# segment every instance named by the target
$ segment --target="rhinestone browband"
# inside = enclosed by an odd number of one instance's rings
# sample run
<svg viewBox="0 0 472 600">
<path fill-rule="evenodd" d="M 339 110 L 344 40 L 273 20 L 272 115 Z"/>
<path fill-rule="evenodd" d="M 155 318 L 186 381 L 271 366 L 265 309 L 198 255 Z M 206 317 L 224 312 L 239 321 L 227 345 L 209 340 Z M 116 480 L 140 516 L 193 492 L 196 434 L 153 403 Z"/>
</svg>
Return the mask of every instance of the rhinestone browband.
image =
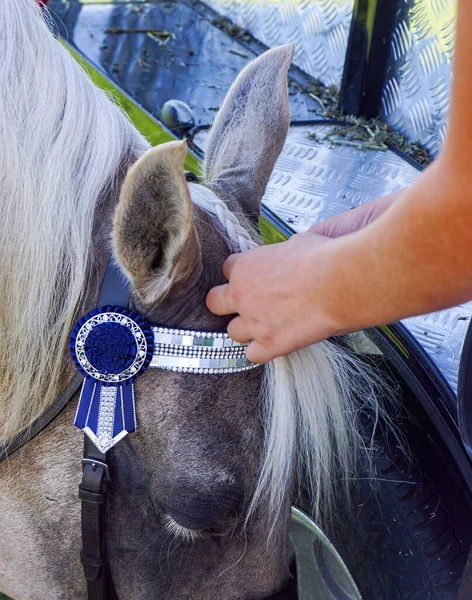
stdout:
<svg viewBox="0 0 472 600">
<path fill-rule="evenodd" d="M 245 349 L 248 344 L 244 344 L 234 341 L 225 333 L 219 333 L 171 329 L 163 327 L 152 327 L 154 338 L 154 352 L 149 366 L 178 372 L 208 374 L 231 373 L 253 369 L 261 365 L 249 361 L 245 355 Z"/>
<path fill-rule="evenodd" d="M 135 431 L 137 426 L 134 391 L 134 380 L 150 366 L 182 373 L 215 374 L 235 373 L 255 368 L 260 365 L 248 361 L 245 355 L 246 345 L 233 340 L 225 333 L 194 331 L 150 326 L 144 318 L 124 307 L 105 306 L 93 310 L 82 317 L 73 328 L 69 342 L 72 359 L 84 378 L 74 422 L 84 432 L 100 451 L 105 453 L 127 434 Z"/>
</svg>

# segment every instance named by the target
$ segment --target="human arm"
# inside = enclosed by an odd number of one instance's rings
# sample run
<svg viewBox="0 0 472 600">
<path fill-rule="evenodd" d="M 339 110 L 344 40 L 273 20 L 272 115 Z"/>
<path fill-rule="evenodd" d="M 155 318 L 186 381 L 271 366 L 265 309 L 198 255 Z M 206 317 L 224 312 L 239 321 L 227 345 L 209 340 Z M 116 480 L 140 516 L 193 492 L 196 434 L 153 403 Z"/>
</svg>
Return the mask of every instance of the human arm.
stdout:
<svg viewBox="0 0 472 600">
<path fill-rule="evenodd" d="M 229 259 L 224 270 L 230 284 L 213 289 L 208 296 L 208 307 L 218 314 L 238 313 L 228 328 L 230 335 L 240 341 L 254 340 L 246 353 L 251 360 L 262 362 L 333 335 L 352 331 L 447 307 L 472 298 L 472 111 L 469 104 L 472 93 L 472 76 L 468 64 L 472 49 L 472 5 L 461 0 L 459 7 L 455 68 L 449 132 L 444 149 L 439 159 L 375 221 L 359 231 L 334 239 L 315 235 L 312 231 L 294 236 L 283 244 L 258 249 Z"/>
<path fill-rule="evenodd" d="M 248 357 L 257 362 L 262 362 L 334 335 L 394 321 L 404 317 L 440 309 L 472 298 L 471 270 L 472 230 L 472 184 L 469 192 L 460 188 L 450 172 L 444 176 L 447 167 L 437 162 L 379 218 L 363 230 L 333 240 L 310 232 L 293 236 L 288 242 L 261 248 L 229 258 L 224 270 L 230 284 L 211 291 L 207 300 L 210 309 L 220 314 L 240 314 L 230 324 L 228 329 L 230 336 L 239 341 L 255 340 L 247 350 Z"/>
</svg>

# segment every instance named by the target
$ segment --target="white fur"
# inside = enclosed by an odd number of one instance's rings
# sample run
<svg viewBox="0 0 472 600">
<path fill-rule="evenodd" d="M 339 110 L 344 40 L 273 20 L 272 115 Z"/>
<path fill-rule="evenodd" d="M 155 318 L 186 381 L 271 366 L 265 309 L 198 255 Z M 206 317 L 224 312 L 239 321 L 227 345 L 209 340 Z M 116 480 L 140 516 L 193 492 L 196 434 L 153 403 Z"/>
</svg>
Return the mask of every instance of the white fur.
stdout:
<svg viewBox="0 0 472 600">
<path fill-rule="evenodd" d="M 65 48 L 54 39 L 45 22 L 41 10 L 34 0 L 10 0 L 0 2 L 0 257 L 0 429 L 5 439 L 40 414 L 55 397 L 68 334 L 76 316 L 93 260 L 90 243 L 96 208 L 116 183 L 129 161 L 146 150 L 147 144 L 126 118 L 90 80 Z"/>
</svg>

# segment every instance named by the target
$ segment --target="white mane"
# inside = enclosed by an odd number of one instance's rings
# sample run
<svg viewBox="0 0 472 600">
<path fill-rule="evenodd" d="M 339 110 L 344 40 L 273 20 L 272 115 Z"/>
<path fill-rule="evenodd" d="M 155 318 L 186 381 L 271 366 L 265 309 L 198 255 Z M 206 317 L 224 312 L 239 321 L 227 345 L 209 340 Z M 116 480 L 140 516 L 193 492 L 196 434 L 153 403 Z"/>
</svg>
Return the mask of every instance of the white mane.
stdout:
<svg viewBox="0 0 472 600">
<path fill-rule="evenodd" d="M 260 478 L 249 510 L 248 519 L 258 506 L 267 505 L 267 514 L 274 522 L 287 491 L 292 482 L 301 486 L 303 478 L 312 503 L 314 513 L 319 520 L 329 514 L 337 489 L 347 498 L 356 467 L 362 458 L 369 467 L 369 450 L 359 434 L 360 427 L 359 418 L 361 410 L 372 418 L 374 431 L 380 416 L 389 423 L 388 417 L 378 404 L 378 395 L 387 391 L 387 385 L 358 358 L 328 340 L 275 359 L 265 366 L 264 381 L 261 397 L 265 416 L 266 431 L 264 452 Z M 190 185 L 192 201 L 217 220 L 233 252 L 245 251 L 259 245 L 248 230 L 241 226 L 235 214 L 210 190 L 198 185 Z"/>
<path fill-rule="evenodd" d="M 0 426 L 6 439 L 42 412 L 54 399 L 68 333 L 76 316 L 93 259 L 90 244 L 96 209 L 126 170 L 128 162 L 146 150 L 147 144 L 127 119 L 89 79 L 64 47 L 57 42 L 45 23 L 41 10 L 34 0 L 9 0 L 0 2 L 0 174 L 0 370 Z"/>
<path fill-rule="evenodd" d="M 56 396 L 67 338 L 83 298 L 84 285 L 93 265 L 90 243 L 97 207 L 117 185 L 128 164 L 147 149 L 147 144 L 126 118 L 88 78 L 66 50 L 55 40 L 34 0 L 2 0 L 0 4 L 0 173 L 0 383 L 0 424 L 6 439 L 40 414 Z M 333 478 L 347 487 L 358 449 L 362 446 L 357 430 L 357 409 L 352 394 L 362 384 L 362 402 L 377 412 L 374 390 L 375 378 L 370 374 L 364 377 L 360 363 L 331 343 L 326 342 L 275 360 L 267 365 L 263 394 L 266 423 L 266 448 L 261 474 L 251 511 L 268 492 L 272 517 L 277 512 L 295 473 L 306 473 L 311 483 L 316 508 L 329 506 L 334 491 Z M 196 194 L 194 201 L 219 220 L 234 249 L 246 250 L 256 243 L 220 199 Z"/>
</svg>

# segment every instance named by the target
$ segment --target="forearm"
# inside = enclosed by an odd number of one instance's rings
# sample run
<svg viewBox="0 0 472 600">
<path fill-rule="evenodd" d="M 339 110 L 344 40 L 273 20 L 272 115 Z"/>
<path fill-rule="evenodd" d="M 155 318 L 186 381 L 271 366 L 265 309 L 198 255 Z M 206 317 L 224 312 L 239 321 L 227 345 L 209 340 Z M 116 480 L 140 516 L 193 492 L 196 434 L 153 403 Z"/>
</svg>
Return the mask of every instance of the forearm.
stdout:
<svg viewBox="0 0 472 600">
<path fill-rule="evenodd" d="M 379 200 L 367 209 L 358 209 L 354 223 L 348 213 L 337 219 L 333 228 L 321 225 L 305 233 L 292 236 L 287 242 L 258 248 L 231 257 L 224 263 L 224 274 L 229 283 L 211 289 L 207 297 L 207 307 L 217 315 L 237 315 L 228 325 L 229 336 L 240 342 L 252 340 L 245 353 L 253 362 L 263 362 L 335 335 L 395 321 L 405 317 L 437 310 L 472 298 L 472 119 L 470 103 L 472 88 L 470 61 L 472 51 L 472 3 L 459 0 L 459 10 L 450 127 L 442 156 L 419 177 L 416 183 L 387 207 Z M 363 229 L 363 219 L 372 206 L 380 209 Z"/>
<path fill-rule="evenodd" d="M 472 3 L 459 0 L 454 65 L 454 73 L 448 135 L 440 158 L 376 220 L 362 230 L 334 240 L 320 248 L 319 241 L 313 240 L 313 264 L 320 270 L 310 300 L 322 298 L 318 323 L 311 323 L 315 331 L 321 319 L 325 319 L 332 330 L 346 331 L 394 321 L 404 317 L 442 309 L 472 298 L 472 115 L 470 100 L 472 92 L 472 72 L 470 68 L 470 57 L 472 53 Z"/>
<path fill-rule="evenodd" d="M 353 330 L 394 321 L 405 317 L 441 309 L 472 298 L 472 179 L 468 172 L 462 175 L 455 173 L 452 165 L 438 161 L 424 173 L 414 185 L 403 193 L 385 213 L 365 229 L 336 240 L 326 249 L 327 259 L 324 265 L 324 281 L 323 292 L 327 309 L 341 330 Z"/>
</svg>

